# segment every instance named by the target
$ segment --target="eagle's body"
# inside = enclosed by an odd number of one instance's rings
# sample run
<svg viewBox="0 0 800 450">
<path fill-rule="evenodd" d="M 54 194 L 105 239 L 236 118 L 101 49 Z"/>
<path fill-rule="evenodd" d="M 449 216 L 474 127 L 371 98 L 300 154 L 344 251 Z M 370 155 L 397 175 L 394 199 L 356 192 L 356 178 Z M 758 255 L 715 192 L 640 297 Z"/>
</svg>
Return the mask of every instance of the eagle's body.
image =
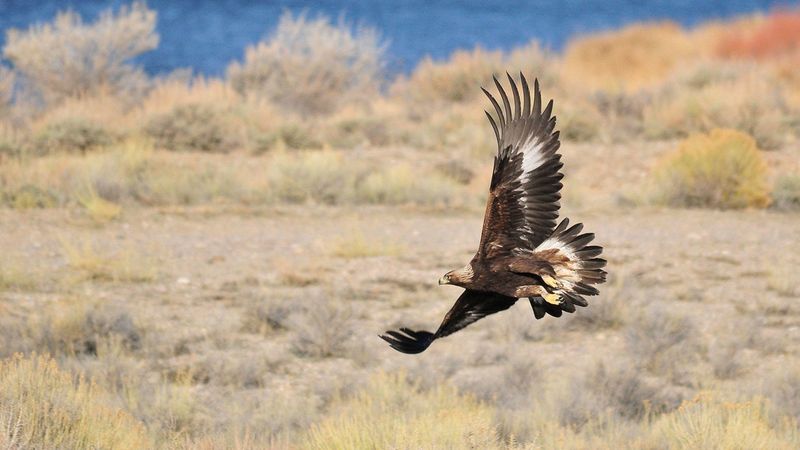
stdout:
<svg viewBox="0 0 800 450">
<path fill-rule="evenodd" d="M 536 319 L 548 314 L 558 317 L 564 312 L 575 312 L 575 305 L 588 306 L 582 295 L 595 295 L 599 292 L 591 285 L 605 282 L 605 260 L 598 258 L 602 251 L 602 247 L 589 245 L 595 236 L 591 233 L 581 234 L 582 223 L 569 227 L 569 219 L 564 219 L 557 225 L 563 164 L 557 151 L 560 145 L 552 111 L 552 99 L 542 111 L 538 80 L 534 85 L 533 104 L 526 79 L 520 74 L 523 100 L 513 79 L 508 76 L 513 96 L 513 108 L 506 93 L 498 81 L 494 80 L 502 99 L 503 107 L 484 89 L 497 114 L 497 121 L 486 112 L 497 139 L 498 153 L 495 159 L 480 243 L 475 256 L 465 267 L 449 272 L 440 279 L 440 284 L 454 284 L 466 289 L 445 317 L 436 333 L 403 328 L 399 331 L 389 331 L 381 337 L 397 350 L 406 353 L 423 352 L 435 339 L 446 336 L 486 316 L 509 308 L 520 298 L 529 298 Z"/>
</svg>

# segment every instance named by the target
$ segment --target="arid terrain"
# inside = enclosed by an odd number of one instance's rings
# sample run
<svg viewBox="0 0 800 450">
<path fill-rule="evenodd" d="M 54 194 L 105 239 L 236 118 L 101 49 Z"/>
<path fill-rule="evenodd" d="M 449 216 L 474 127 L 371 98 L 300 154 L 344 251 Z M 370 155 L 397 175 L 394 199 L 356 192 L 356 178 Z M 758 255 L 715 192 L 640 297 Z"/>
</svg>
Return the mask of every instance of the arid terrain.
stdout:
<svg viewBox="0 0 800 450">
<path fill-rule="evenodd" d="M 310 426 L 337 412 L 338 404 L 380 374 L 406 373 L 408 379 L 428 387 L 444 382 L 495 407 L 505 438 L 537 443 L 536 426 L 512 418 L 528 415 L 533 422 L 545 402 L 552 420 L 566 427 L 610 415 L 623 422 L 646 417 L 638 402 L 647 402 L 654 411 L 671 410 L 707 391 L 729 401 L 764 396 L 798 414 L 796 384 L 800 366 L 800 279 L 794 270 L 800 262 L 800 215 L 762 211 L 714 211 L 602 206 L 603 194 L 625 178 L 600 175 L 595 182 L 576 165 L 567 185 L 594 191 L 564 205 L 566 215 L 587 225 L 605 248 L 610 279 L 588 308 L 567 316 L 536 321 L 525 302 L 439 342 L 421 356 L 404 355 L 391 350 L 376 334 L 401 325 L 430 329 L 435 327 L 461 290 L 435 285 L 439 275 L 468 261 L 476 247 L 482 218 L 479 210 L 422 210 L 412 207 L 202 207 L 126 210 L 118 220 L 100 226 L 69 210 L 3 211 L 0 215 L 0 247 L 3 257 L 3 354 L 30 350 L 55 352 L 61 365 L 83 371 L 113 392 L 114 403 L 159 423 L 163 433 L 182 431 L 191 435 L 232 431 L 276 443 L 298 442 Z M 591 380 L 599 369 L 608 371 L 603 380 Z M 589 385 L 605 382 L 607 391 Z"/>
<path fill-rule="evenodd" d="M 242 61 L 232 61 L 224 77 L 207 78 L 180 71 L 156 78 L 136 67 L 136 57 L 158 46 L 157 12 L 137 2 L 86 22 L 75 13 L 62 12 L 49 23 L 8 31 L 0 59 L 0 449 L 221 449 L 305 448 L 492 449 L 800 449 L 800 77 L 800 12 L 788 10 L 683 28 L 665 21 L 573 38 L 561 53 L 546 51 L 535 41 L 509 51 L 463 50 L 440 62 L 425 58 L 410 74 L 386 74 L 388 56 L 377 32 L 320 16 L 284 14 L 272 34 L 246 48 Z M 537 321 L 525 300 L 436 343 L 414 357 L 391 350 L 377 335 L 400 326 L 434 330 L 461 290 L 436 284 L 440 276 L 470 260 L 479 240 L 495 145 L 479 86 L 495 89 L 492 77 L 521 72 L 540 81 L 544 100 L 554 98 L 565 166 L 560 213 L 595 233 L 608 261 L 608 282 L 577 313 Z"/>
</svg>

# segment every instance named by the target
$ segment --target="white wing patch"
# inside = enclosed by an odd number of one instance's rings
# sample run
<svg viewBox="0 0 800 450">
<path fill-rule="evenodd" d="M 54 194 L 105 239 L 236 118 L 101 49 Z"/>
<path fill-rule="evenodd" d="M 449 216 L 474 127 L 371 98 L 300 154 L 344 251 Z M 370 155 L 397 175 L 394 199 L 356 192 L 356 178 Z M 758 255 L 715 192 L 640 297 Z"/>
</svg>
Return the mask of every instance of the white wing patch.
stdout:
<svg viewBox="0 0 800 450">
<path fill-rule="evenodd" d="M 542 242 L 534 251 L 535 252 L 546 250 L 556 249 L 560 253 L 562 254 L 572 262 L 579 262 L 579 260 L 576 256 L 571 247 L 566 243 L 562 241 L 557 237 L 552 236 Z"/>
<path fill-rule="evenodd" d="M 531 173 L 542 165 L 546 160 L 542 151 L 542 145 L 535 137 L 530 139 L 521 146 L 519 152 L 523 153 L 522 170 L 523 181 L 527 181 Z"/>
<path fill-rule="evenodd" d="M 530 180 L 531 173 L 542 165 L 546 160 L 542 151 L 542 145 L 535 137 L 531 137 L 521 146 L 518 152 L 523 154 L 521 179 L 520 180 L 523 184 Z M 519 199 L 518 203 L 523 211 L 527 210 L 528 197 L 521 185 L 517 190 L 522 194 Z M 524 238 L 527 239 L 527 235 L 533 232 L 530 226 L 526 224 L 522 229 Z"/>
</svg>

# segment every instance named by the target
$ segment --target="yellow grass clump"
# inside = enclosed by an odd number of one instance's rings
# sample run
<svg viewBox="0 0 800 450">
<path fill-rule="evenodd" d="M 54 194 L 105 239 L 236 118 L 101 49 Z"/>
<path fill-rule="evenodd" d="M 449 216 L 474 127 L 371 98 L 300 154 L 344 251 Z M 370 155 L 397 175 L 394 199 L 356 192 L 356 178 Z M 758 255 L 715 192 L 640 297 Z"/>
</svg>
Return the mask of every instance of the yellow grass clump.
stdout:
<svg viewBox="0 0 800 450">
<path fill-rule="evenodd" d="M 669 22 L 648 24 L 639 24 L 630 26 L 618 31 L 609 32 L 572 40 L 567 47 L 564 55 L 563 72 L 565 77 L 576 84 L 592 89 L 603 89 L 613 91 L 631 91 L 652 86 L 665 79 L 671 71 L 686 61 L 698 58 L 698 51 L 691 38 L 679 25 Z"/>
<path fill-rule="evenodd" d="M 95 385 L 59 369 L 54 360 L 48 357 L 35 355 L 28 357 L 18 355 L 0 363 L 0 445 L 4 448 L 152 448 L 153 445 L 143 424 L 125 412 L 111 406 L 104 392 Z"/>
<path fill-rule="evenodd" d="M 363 232 L 359 230 L 355 230 L 347 235 L 333 241 L 329 253 L 333 256 L 349 259 L 355 258 L 381 256 L 397 256 L 403 253 L 403 247 L 397 243 L 389 242 L 383 242 L 366 237 Z"/>
<path fill-rule="evenodd" d="M 497 431 L 492 423 L 493 409 L 468 396 L 461 395 L 452 387 L 443 386 L 427 391 L 400 375 L 381 374 L 376 376 L 364 390 L 351 399 L 336 401 L 332 407 L 333 413 L 309 430 L 303 444 L 305 449 L 396 448 L 495 448 L 499 446 Z"/>
<path fill-rule="evenodd" d="M 675 411 L 654 421 L 649 439 L 652 448 L 745 449 L 795 449 L 800 443 L 800 436 L 795 425 L 788 419 L 774 421 L 769 417 L 767 405 L 763 400 L 755 399 L 743 402 L 724 402 L 707 394 L 701 395 L 693 400 L 685 403 Z"/>
<path fill-rule="evenodd" d="M 151 281 L 157 276 L 157 269 L 154 261 L 137 252 L 130 248 L 122 250 L 112 255 L 106 255 L 99 253 L 90 241 L 85 241 L 74 243 L 61 238 L 61 243 L 64 255 L 68 265 L 81 279 L 120 282 L 140 282 Z"/>
<path fill-rule="evenodd" d="M 727 208 L 764 207 L 769 203 L 769 191 L 766 181 L 766 164 L 758 149 L 754 140 L 746 134 L 734 130 L 716 129 L 709 133 L 693 135 L 681 143 L 676 151 L 667 156 L 656 169 L 657 198 L 670 206 Z"/>
</svg>

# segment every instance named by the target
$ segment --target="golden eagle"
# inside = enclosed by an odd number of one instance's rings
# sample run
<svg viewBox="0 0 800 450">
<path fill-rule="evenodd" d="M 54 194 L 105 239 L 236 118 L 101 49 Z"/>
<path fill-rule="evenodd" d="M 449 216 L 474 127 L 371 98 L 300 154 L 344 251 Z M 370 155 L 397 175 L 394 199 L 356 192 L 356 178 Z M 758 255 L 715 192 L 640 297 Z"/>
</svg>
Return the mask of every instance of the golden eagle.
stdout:
<svg viewBox="0 0 800 450">
<path fill-rule="evenodd" d="M 548 314 L 559 318 L 563 311 L 574 313 L 576 305 L 585 307 L 589 305 L 582 295 L 596 295 L 599 291 L 592 285 L 605 282 L 605 260 L 599 257 L 603 247 L 588 244 L 595 238 L 593 233 L 581 233 L 583 224 L 570 225 L 566 217 L 557 225 L 563 164 L 559 152 L 559 131 L 555 131 L 556 117 L 552 116 L 553 100 L 542 109 L 538 79 L 534 81 L 533 100 L 526 78 L 520 73 L 521 93 L 512 77 L 507 74 L 513 98 L 513 107 L 503 86 L 494 78 L 503 106 L 483 87 L 496 112 L 497 120 L 486 110 L 498 144 L 479 247 L 473 259 L 463 268 L 448 272 L 439 280 L 439 284 L 452 284 L 466 288 L 448 313 L 435 333 L 404 328 L 379 336 L 400 352 L 413 354 L 422 352 L 436 339 L 449 335 L 488 315 L 508 309 L 520 298 L 528 298 L 537 320 Z"/>
</svg>

